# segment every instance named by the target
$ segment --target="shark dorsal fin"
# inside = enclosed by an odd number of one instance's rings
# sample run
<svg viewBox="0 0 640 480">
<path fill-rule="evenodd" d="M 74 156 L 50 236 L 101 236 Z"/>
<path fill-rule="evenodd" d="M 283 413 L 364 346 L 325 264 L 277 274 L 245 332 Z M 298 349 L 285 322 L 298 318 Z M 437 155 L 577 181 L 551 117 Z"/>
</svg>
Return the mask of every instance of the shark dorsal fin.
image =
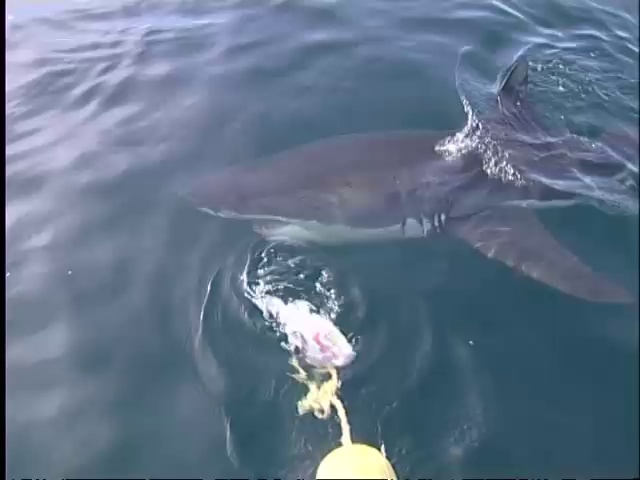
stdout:
<svg viewBox="0 0 640 480">
<path fill-rule="evenodd" d="M 516 108 L 520 105 L 526 94 L 528 83 L 528 62 L 523 58 L 519 58 L 508 67 L 503 74 L 501 82 L 498 91 L 498 100 L 502 108 Z"/>
</svg>

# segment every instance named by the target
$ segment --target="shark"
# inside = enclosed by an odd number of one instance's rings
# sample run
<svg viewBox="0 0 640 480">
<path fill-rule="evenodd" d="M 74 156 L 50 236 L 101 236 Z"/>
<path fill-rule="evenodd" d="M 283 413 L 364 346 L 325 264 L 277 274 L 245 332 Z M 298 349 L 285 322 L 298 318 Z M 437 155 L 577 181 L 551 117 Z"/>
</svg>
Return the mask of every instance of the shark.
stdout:
<svg viewBox="0 0 640 480">
<path fill-rule="evenodd" d="M 595 162 L 587 155 L 572 155 L 572 151 L 585 151 L 581 144 L 568 144 L 547 133 L 527 96 L 529 61 L 518 57 L 498 78 L 496 95 L 497 113 L 485 121 L 469 120 L 463 129 L 442 131 L 418 130 L 348 134 L 316 141 L 265 157 L 258 161 L 228 167 L 199 181 L 189 192 L 190 199 L 200 209 L 221 217 L 249 220 L 257 232 L 267 239 L 295 244 L 325 244 L 449 236 L 460 240 L 488 258 L 502 263 L 528 277 L 571 296 L 591 302 L 628 303 L 636 301 L 629 291 L 593 270 L 552 236 L 535 214 L 538 208 L 576 204 L 579 192 L 561 188 L 561 182 L 544 182 L 538 173 L 547 171 L 560 177 L 581 168 L 609 168 L 608 162 Z"/>
</svg>

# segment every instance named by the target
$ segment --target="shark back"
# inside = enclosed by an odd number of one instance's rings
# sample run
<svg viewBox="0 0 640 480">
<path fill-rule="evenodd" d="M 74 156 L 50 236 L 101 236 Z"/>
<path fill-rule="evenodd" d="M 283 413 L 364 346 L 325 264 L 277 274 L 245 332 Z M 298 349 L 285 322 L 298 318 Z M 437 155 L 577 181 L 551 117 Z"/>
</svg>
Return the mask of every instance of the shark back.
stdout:
<svg viewBox="0 0 640 480">
<path fill-rule="evenodd" d="M 403 196 L 418 189 L 434 194 L 438 191 L 447 188 L 457 179 L 461 182 L 465 173 L 463 161 L 445 162 L 436 151 L 436 144 L 450 132 L 407 131 L 376 134 L 348 135 L 312 143 L 265 158 L 258 164 L 230 168 L 208 179 L 192 193 L 192 197 L 198 205 L 218 215 L 291 221 L 310 221 L 333 225 L 378 228 L 399 224 L 407 213 Z"/>
</svg>

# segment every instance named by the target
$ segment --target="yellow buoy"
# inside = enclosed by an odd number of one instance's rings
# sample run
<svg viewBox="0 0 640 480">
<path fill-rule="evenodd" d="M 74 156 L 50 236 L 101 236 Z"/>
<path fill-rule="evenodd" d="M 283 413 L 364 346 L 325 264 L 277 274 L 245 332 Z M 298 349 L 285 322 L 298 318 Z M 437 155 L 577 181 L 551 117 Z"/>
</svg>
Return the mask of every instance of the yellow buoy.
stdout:
<svg viewBox="0 0 640 480">
<path fill-rule="evenodd" d="M 295 379 L 306 385 L 309 391 L 305 397 L 298 402 L 298 411 L 301 415 L 310 411 L 314 413 L 316 417 L 324 419 L 328 417 L 331 411 L 331 406 L 335 408 L 342 430 L 341 441 L 342 445 L 332 451 L 321 461 L 316 473 L 316 480 L 356 479 L 383 480 L 397 480 L 393 467 L 382 452 L 368 445 L 352 443 L 350 428 L 344 406 L 337 395 L 340 384 L 337 371 L 334 367 L 323 371 L 317 369 L 311 377 L 302 367 L 294 356 L 290 361 L 291 365 L 296 369 L 296 373 L 291 375 Z M 325 375 L 329 373 L 329 378 L 323 379 Z"/>
<path fill-rule="evenodd" d="M 368 445 L 355 443 L 343 445 L 330 452 L 322 461 L 317 469 L 316 480 L 347 479 L 383 479 L 396 480 L 396 475 L 390 463 L 380 451 Z"/>
</svg>

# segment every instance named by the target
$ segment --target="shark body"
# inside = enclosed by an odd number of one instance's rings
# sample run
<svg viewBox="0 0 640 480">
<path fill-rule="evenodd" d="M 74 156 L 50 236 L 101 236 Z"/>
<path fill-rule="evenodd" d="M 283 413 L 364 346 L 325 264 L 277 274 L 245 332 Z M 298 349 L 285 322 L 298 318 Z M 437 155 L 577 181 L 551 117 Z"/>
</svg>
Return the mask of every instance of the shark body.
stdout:
<svg viewBox="0 0 640 480">
<path fill-rule="evenodd" d="M 526 97 L 528 63 L 517 59 L 504 73 L 497 94 L 499 114 L 489 125 L 498 137 L 517 146 L 509 162 L 493 161 L 498 156 L 487 142 L 464 146 L 464 132 L 408 131 L 347 135 L 311 143 L 272 156 L 257 165 L 232 167 L 206 179 L 191 195 L 198 207 L 223 217 L 248 219 L 253 222 L 256 230 L 266 238 L 291 243 L 336 243 L 445 235 L 451 235 L 465 242 L 483 254 L 565 293 L 593 302 L 622 303 L 635 301 L 626 290 L 593 271 L 552 237 L 536 217 L 534 208 L 575 203 L 576 195 L 543 182 L 533 181 L 520 174 L 517 166 L 544 155 L 549 170 L 565 171 L 581 160 L 559 154 L 551 141 L 533 146 L 519 140 L 521 131 L 544 133 Z M 467 124 L 467 129 L 478 128 Z"/>
</svg>

